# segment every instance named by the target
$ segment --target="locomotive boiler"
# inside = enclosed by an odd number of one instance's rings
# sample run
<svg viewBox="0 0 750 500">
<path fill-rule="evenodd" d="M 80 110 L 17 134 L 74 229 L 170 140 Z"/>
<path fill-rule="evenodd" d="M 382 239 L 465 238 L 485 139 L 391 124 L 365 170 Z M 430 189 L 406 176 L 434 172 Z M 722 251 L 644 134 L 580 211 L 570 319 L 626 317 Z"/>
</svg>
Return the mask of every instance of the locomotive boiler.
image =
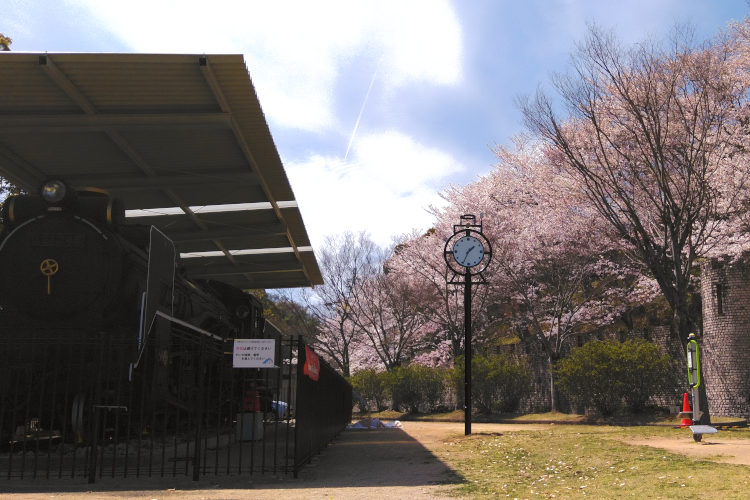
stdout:
<svg viewBox="0 0 750 500">
<path fill-rule="evenodd" d="M 125 207 L 121 201 L 96 188 L 74 189 L 62 179 L 51 179 L 42 184 L 37 193 L 9 197 L 3 205 L 0 241 L 0 392 L 2 443 L 12 443 L 21 422 L 27 435 L 31 428 L 60 429 L 62 439 L 67 431 L 81 436 L 87 413 L 93 406 L 127 413 L 128 424 L 145 426 L 169 406 L 194 410 L 198 402 L 197 389 L 213 385 L 214 404 L 221 404 L 221 391 L 230 386 L 236 373 L 224 353 L 233 338 L 261 338 L 264 325 L 261 304 L 256 298 L 232 286 L 212 280 L 190 280 L 180 266 L 178 254 L 168 238 L 150 226 L 125 224 Z M 217 354 L 206 362 L 205 352 Z"/>
</svg>

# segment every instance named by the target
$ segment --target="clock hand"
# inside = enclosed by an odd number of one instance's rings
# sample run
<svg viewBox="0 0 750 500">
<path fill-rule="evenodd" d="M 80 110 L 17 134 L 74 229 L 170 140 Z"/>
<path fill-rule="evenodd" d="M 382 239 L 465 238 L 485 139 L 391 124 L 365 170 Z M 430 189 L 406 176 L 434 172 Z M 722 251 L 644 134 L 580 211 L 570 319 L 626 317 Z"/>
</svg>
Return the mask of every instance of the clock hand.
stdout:
<svg viewBox="0 0 750 500">
<path fill-rule="evenodd" d="M 472 250 L 476 247 L 475 246 L 471 246 L 473 247 L 470 247 L 467 251 L 465 255 L 464 260 L 468 257 L 468 255 L 471 251 Z"/>
</svg>

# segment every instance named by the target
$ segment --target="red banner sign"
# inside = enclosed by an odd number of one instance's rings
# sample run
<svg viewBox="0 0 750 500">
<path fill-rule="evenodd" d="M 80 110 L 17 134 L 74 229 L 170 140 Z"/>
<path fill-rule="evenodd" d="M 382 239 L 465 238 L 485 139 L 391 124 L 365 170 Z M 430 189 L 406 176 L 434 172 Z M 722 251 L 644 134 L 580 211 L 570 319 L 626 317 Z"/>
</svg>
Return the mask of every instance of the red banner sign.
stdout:
<svg viewBox="0 0 750 500">
<path fill-rule="evenodd" d="M 313 380 L 317 381 L 319 376 L 320 363 L 318 355 L 313 352 L 308 346 L 305 346 L 306 361 L 304 365 L 303 371 L 304 375 L 308 376 Z"/>
</svg>

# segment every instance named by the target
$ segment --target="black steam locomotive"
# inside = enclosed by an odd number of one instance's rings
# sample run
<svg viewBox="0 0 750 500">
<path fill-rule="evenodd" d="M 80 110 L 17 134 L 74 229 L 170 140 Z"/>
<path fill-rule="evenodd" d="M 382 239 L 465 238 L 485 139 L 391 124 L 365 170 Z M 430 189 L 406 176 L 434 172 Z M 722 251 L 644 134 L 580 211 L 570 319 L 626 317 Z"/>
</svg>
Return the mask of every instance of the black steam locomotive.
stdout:
<svg viewBox="0 0 750 500">
<path fill-rule="evenodd" d="M 0 243 L 0 441 L 11 444 L 19 436 L 30 436 L 35 429 L 56 429 L 63 440 L 66 433 L 85 434 L 86 415 L 95 408 L 127 412 L 129 425 L 148 426 L 156 415 L 165 414 L 170 406 L 195 412 L 199 405 L 221 404 L 222 392 L 231 386 L 236 375 L 226 354 L 233 338 L 262 338 L 264 325 L 261 303 L 254 297 L 222 282 L 189 279 L 179 264 L 178 255 L 168 239 L 153 227 L 125 224 L 125 209 L 122 201 L 96 189 L 75 190 L 62 179 L 47 180 L 35 195 L 14 195 L 5 201 L 2 212 L 3 229 Z"/>
</svg>

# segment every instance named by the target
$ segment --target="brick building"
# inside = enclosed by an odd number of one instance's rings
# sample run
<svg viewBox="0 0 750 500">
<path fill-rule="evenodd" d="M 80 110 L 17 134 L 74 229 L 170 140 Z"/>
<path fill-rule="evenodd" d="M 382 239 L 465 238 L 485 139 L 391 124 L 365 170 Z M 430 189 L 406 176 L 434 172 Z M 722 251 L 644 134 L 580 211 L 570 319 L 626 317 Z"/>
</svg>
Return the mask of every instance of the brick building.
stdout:
<svg viewBox="0 0 750 500">
<path fill-rule="evenodd" d="M 702 350 L 701 360 L 711 414 L 750 418 L 750 264 L 742 262 L 729 264 L 712 260 L 703 262 L 701 266 L 701 291 L 703 307 L 703 337 L 700 343 Z"/>
</svg>

